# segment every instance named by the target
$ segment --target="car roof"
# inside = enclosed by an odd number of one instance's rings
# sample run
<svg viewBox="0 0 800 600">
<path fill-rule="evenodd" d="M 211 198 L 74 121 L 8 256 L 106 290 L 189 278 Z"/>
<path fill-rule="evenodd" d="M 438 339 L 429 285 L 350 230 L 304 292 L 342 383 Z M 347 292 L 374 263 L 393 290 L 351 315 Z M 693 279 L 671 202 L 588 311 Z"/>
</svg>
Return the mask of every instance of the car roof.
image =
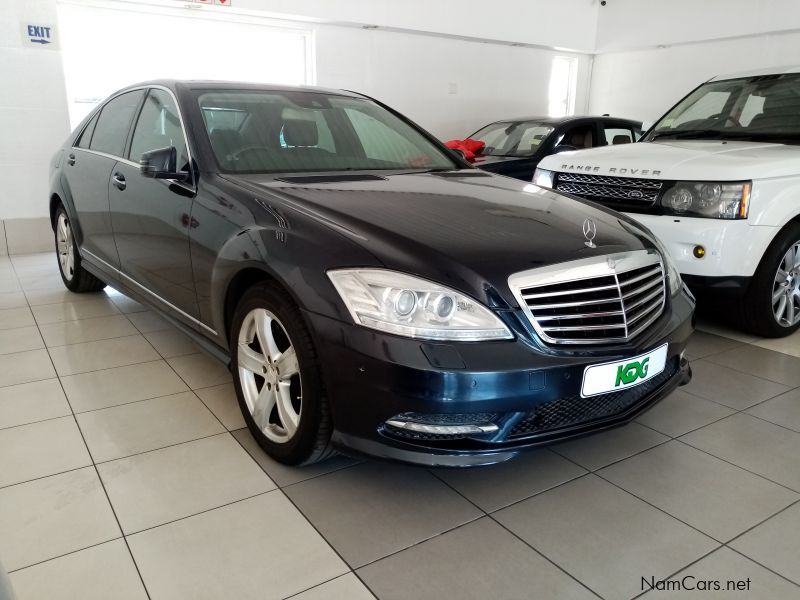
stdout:
<svg viewBox="0 0 800 600">
<path fill-rule="evenodd" d="M 214 80 L 157 79 L 142 82 L 126 86 L 126 89 L 148 86 L 162 86 L 174 90 L 180 89 L 189 90 L 244 90 L 263 91 L 320 93 L 352 97 L 365 97 L 360 94 L 354 92 L 338 89 L 333 89 L 314 86 L 290 86 L 278 84 L 232 81 Z"/>
<path fill-rule="evenodd" d="M 624 121 L 632 124 L 641 125 L 642 122 L 632 119 L 610 116 L 573 115 L 564 117 L 550 117 L 534 116 L 500 119 L 486 125 L 498 123 L 530 121 L 536 121 L 556 127 L 565 124 L 572 122 L 586 120 L 592 120 L 604 122 L 613 121 Z"/>
<path fill-rule="evenodd" d="M 800 65 L 788 65 L 784 66 L 770 67 L 720 75 L 712 77 L 709 81 L 714 81 L 752 77 L 767 75 L 789 74 L 796 73 L 800 73 Z"/>
</svg>

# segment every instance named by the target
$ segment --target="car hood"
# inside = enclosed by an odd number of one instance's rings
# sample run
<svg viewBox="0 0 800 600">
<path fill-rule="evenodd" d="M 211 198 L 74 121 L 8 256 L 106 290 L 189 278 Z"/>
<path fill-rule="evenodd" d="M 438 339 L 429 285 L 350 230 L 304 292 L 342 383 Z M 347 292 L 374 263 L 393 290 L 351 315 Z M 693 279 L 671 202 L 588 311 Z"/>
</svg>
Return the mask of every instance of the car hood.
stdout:
<svg viewBox="0 0 800 600">
<path fill-rule="evenodd" d="M 508 305 L 517 305 L 507 286 L 508 275 L 532 268 L 594 256 L 654 247 L 639 225 L 627 217 L 598 205 L 581 202 L 516 180 L 470 170 L 452 174 L 415 173 L 391 175 L 370 181 L 344 181 L 324 183 L 285 183 L 272 177 L 252 175 L 236 177 L 237 181 L 268 196 L 279 196 L 283 207 L 300 211 L 339 231 L 361 245 L 387 267 L 428 278 L 472 294 L 491 303 L 492 291 L 498 291 Z M 595 247 L 589 247 L 583 229 L 587 217 L 596 223 Z"/>
<path fill-rule="evenodd" d="M 545 158 L 539 165 L 540 168 L 562 172 L 571 171 L 600 175 L 612 175 L 677 180 L 710 180 L 727 181 L 776 177 L 797 174 L 800 157 L 800 147 L 774 143 L 708 140 L 658 140 L 660 141 L 601 147 L 589 150 L 565 152 Z"/>
</svg>

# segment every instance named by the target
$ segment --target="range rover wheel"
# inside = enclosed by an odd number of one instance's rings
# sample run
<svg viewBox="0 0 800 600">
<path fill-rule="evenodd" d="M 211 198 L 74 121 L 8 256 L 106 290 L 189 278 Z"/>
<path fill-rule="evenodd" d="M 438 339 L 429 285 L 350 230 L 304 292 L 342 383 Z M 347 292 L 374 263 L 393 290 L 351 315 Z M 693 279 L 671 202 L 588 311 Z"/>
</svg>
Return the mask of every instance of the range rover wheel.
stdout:
<svg viewBox="0 0 800 600">
<path fill-rule="evenodd" d="M 107 285 L 82 267 L 81 259 L 73 233 L 69 218 L 63 206 L 57 209 L 54 234 L 60 273 L 65 286 L 71 291 L 77 293 L 96 292 L 101 290 Z"/>
<path fill-rule="evenodd" d="M 742 310 L 745 326 L 752 332 L 765 337 L 784 337 L 800 329 L 800 225 L 792 224 L 782 230 L 767 250 L 742 302 Z"/>
<path fill-rule="evenodd" d="M 329 445 L 332 428 L 327 401 L 324 396 L 318 360 L 309 331 L 298 309 L 287 295 L 275 285 L 258 284 L 246 292 L 236 308 L 232 322 L 230 343 L 233 375 L 237 397 L 247 425 L 260 446 L 273 458 L 283 463 L 294 465 L 317 462 L 335 454 Z"/>
</svg>

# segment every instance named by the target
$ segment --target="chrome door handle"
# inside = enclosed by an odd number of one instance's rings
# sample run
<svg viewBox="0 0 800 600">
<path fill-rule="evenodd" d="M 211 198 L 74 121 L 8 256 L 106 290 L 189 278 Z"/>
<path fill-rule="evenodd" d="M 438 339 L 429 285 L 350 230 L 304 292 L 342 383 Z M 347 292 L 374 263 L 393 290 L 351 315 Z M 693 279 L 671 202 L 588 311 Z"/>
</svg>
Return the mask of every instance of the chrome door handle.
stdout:
<svg viewBox="0 0 800 600">
<path fill-rule="evenodd" d="M 115 187 L 122 191 L 126 189 L 126 182 L 125 178 L 123 174 L 117 172 L 113 176 L 112 180 Z"/>
<path fill-rule="evenodd" d="M 75 155 L 73 154 L 69 154 L 66 162 L 67 162 L 68 165 L 73 166 L 75 165 L 76 159 Z"/>
</svg>

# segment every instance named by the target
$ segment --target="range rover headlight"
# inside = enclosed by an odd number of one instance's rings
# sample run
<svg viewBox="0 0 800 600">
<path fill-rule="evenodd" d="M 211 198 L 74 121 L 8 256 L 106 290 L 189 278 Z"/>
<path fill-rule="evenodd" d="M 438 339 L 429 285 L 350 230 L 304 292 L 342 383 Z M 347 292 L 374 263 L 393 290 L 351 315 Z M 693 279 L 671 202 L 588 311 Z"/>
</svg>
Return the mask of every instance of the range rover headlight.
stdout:
<svg viewBox="0 0 800 600">
<path fill-rule="evenodd" d="M 545 169 L 537 168 L 534 173 L 534 176 L 532 182 L 539 187 L 548 188 L 553 189 L 553 172 Z"/>
<path fill-rule="evenodd" d="M 356 324 L 405 337 L 435 340 L 478 341 L 512 339 L 513 335 L 495 313 L 473 299 L 441 285 L 416 277 L 393 271 L 381 269 L 343 269 L 329 271 L 328 276 L 347 307 Z"/>
<path fill-rule="evenodd" d="M 661 200 L 662 207 L 667 213 L 680 216 L 725 219 L 746 219 L 748 215 L 751 182 L 700 182 L 678 181 L 674 186 L 667 190 Z"/>
</svg>

